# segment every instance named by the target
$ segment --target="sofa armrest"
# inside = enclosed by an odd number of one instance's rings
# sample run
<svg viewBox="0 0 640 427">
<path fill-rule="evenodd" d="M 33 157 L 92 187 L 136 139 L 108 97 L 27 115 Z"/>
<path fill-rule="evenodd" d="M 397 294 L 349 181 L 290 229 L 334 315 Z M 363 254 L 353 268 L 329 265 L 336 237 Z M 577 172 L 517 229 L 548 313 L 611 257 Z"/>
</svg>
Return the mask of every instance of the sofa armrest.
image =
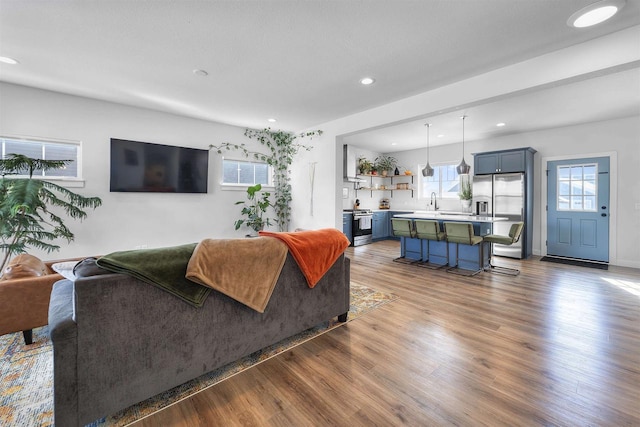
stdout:
<svg viewBox="0 0 640 427">
<path fill-rule="evenodd" d="M 47 316 L 51 291 L 54 283 L 64 278 L 56 273 L 38 277 L 30 277 L 0 281 L 0 317 L 0 335 L 27 330 L 47 324 Z"/>
<path fill-rule="evenodd" d="M 68 426 L 78 425 L 77 356 L 78 352 L 77 339 L 77 325 L 73 319 L 73 303 L 74 283 L 65 279 L 55 283 L 51 295 L 51 301 L 48 312 L 49 334 L 53 344 L 54 362 L 54 385 L 55 425 Z"/>
</svg>

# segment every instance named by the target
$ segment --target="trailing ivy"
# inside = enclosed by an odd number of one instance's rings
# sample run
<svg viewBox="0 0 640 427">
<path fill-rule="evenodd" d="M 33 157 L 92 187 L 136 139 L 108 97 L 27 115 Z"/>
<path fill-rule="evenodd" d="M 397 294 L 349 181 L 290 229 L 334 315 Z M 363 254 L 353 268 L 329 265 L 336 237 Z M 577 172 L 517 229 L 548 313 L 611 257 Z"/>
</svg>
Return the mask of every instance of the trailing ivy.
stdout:
<svg viewBox="0 0 640 427">
<path fill-rule="evenodd" d="M 244 135 L 250 139 L 255 139 L 267 148 L 267 153 L 248 150 L 244 143 L 240 144 L 224 143 L 218 146 L 210 145 L 210 149 L 215 149 L 220 155 L 225 151 L 241 151 L 245 157 L 264 162 L 273 168 L 274 174 L 275 200 L 273 204 L 279 231 L 287 231 L 289 226 L 291 209 L 290 205 L 292 198 L 290 180 L 290 167 L 296 154 L 303 149 L 309 152 L 313 147 L 309 145 L 302 144 L 299 140 L 306 138 L 312 139 L 313 137 L 322 135 L 322 130 L 309 131 L 298 134 L 282 131 L 274 131 L 269 128 L 260 130 L 246 129 Z"/>
</svg>

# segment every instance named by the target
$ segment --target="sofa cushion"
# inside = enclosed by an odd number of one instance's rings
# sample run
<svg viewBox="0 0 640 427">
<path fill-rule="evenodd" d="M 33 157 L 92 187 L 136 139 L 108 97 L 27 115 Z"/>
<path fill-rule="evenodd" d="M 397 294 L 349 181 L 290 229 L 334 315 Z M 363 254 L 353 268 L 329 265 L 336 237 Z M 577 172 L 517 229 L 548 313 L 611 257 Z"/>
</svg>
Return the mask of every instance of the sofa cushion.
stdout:
<svg viewBox="0 0 640 427">
<path fill-rule="evenodd" d="M 73 269 L 73 273 L 75 276 L 75 278 L 80 278 L 100 275 L 107 274 L 111 274 L 112 272 L 101 267 L 97 265 L 97 259 L 93 257 L 88 257 L 76 263 Z"/>
<path fill-rule="evenodd" d="M 39 277 L 47 274 L 47 269 L 45 263 L 35 256 L 27 254 L 20 254 L 11 260 L 3 272 L 1 280 L 7 280 L 28 277 Z"/>
<path fill-rule="evenodd" d="M 66 261 L 64 262 L 58 262 L 51 265 L 51 269 L 55 272 L 61 275 L 65 278 L 74 281 L 75 277 L 73 270 L 78 261 Z"/>
</svg>

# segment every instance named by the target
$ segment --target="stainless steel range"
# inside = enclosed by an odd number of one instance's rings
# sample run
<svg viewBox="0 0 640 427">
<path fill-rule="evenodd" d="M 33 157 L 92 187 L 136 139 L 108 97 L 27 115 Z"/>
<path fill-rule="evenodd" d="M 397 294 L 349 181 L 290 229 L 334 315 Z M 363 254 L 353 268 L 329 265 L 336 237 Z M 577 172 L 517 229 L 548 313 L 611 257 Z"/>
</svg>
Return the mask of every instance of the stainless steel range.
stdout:
<svg viewBox="0 0 640 427">
<path fill-rule="evenodd" d="M 352 225 L 353 241 L 353 246 L 359 246 L 372 243 L 372 220 L 373 214 L 370 209 L 347 209 L 346 212 L 351 212 L 353 215 Z"/>
</svg>

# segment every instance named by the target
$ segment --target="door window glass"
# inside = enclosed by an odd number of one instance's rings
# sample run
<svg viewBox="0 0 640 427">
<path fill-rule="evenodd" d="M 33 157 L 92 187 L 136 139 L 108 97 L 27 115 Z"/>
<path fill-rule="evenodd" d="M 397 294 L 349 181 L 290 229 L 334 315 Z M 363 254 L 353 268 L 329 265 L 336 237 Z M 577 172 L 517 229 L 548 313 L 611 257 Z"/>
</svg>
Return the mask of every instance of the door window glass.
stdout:
<svg viewBox="0 0 640 427">
<path fill-rule="evenodd" d="M 587 211 L 592 212 L 597 210 L 597 164 L 584 164 L 580 165 L 568 165 L 558 166 L 557 174 L 558 178 L 557 187 L 557 210 L 562 211 Z"/>
</svg>

